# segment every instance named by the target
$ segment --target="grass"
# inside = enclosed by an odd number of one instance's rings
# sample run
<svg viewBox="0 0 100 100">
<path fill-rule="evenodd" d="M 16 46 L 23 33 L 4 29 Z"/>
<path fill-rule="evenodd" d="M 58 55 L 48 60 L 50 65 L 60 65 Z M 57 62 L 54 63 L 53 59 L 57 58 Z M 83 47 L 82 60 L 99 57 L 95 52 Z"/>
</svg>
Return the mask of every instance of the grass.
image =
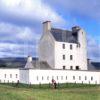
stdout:
<svg viewBox="0 0 100 100">
<path fill-rule="evenodd" d="M 51 85 L 34 85 L 30 86 L 23 84 L 19 84 L 16 88 L 16 84 L 0 84 L 0 100 L 100 100 L 100 86 L 98 85 L 91 85 L 75 84 L 59 84 L 57 89 L 53 89 L 49 86 Z"/>
</svg>

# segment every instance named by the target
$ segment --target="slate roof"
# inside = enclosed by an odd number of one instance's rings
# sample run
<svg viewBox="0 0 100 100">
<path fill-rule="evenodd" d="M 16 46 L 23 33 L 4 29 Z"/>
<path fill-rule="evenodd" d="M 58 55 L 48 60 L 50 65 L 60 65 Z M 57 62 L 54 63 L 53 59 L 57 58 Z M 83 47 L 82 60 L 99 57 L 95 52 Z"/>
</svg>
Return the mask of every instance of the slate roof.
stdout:
<svg viewBox="0 0 100 100">
<path fill-rule="evenodd" d="M 33 60 L 32 62 L 27 62 L 24 68 L 27 69 L 52 69 L 48 64 L 47 62 L 42 62 L 44 61 L 41 62 L 37 60 Z"/>
<path fill-rule="evenodd" d="M 75 32 L 73 33 L 72 31 L 59 29 L 53 28 L 51 28 L 51 33 L 56 41 L 63 42 L 73 43 L 77 43 L 77 32 Z"/>
</svg>

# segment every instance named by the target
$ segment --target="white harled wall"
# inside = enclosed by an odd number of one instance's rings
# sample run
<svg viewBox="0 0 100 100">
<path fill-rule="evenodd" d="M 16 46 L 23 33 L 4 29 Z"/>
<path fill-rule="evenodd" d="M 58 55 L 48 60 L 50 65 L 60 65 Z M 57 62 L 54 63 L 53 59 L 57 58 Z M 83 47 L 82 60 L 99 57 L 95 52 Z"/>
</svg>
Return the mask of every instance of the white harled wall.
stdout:
<svg viewBox="0 0 100 100">
<path fill-rule="evenodd" d="M 77 48 L 77 44 L 73 43 L 58 42 L 57 42 L 55 42 L 55 69 L 63 69 L 63 65 L 64 67 L 65 65 L 66 69 L 70 69 L 70 65 L 71 67 L 72 65 L 74 70 L 76 65 L 77 67 L 79 65 L 78 62 L 78 58 L 79 60 L 78 55 L 78 49 L 80 48 Z M 70 55 L 74 56 L 73 57 L 73 60 L 70 60 Z M 65 49 L 63 49 L 63 46 L 61 45 L 65 44 Z M 72 50 L 70 50 L 70 45 L 72 45 Z M 65 55 L 65 60 L 63 59 L 63 55 Z"/>
<path fill-rule="evenodd" d="M 78 41 L 80 44 L 80 48 L 78 52 L 79 52 L 79 56 L 80 56 L 78 60 L 78 62 L 80 62 L 81 69 L 86 70 L 88 69 L 87 62 L 87 46 L 86 33 L 83 29 L 82 29 L 78 31 Z"/>
<path fill-rule="evenodd" d="M 8 68 L 10 69 L 0 69 L 0 82 L 3 83 L 13 83 L 11 82 L 16 83 L 18 81 L 20 76 L 19 75 L 19 69 L 12 69 Z"/>
<path fill-rule="evenodd" d="M 53 79 L 55 79 L 57 83 L 76 83 L 91 84 L 100 84 L 100 72 L 85 71 L 78 71 L 64 70 L 36 70 L 30 69 L 29 72 L 29 82 L 27 83 L 34 84 L 41 84 L 39 83 L 43 84 L 47 84 L 52 82 L 50 81 Z M 23 82 L 20 80 L 20 82 L 24 83 L 25 83 L 25 81 Z M 25 71 L 24 69 L 23 71 Z"/>
<path fill-rule="evenodd" d="M 76 66 L 79 66 L 79 70 L 86 70 L 88 69 L 87 62 L 87 53 L 86 34 L 84 30 L 82 29 L 81 28 L 78 32 L 78 43 L 80 44 L 74 43 L 61 42 L 55 41 L 55 54 L 54 52 L 55 56 L 55 69 L 63 69 L 63 65 L 64 67 L 65 65 L 66 69 L 70 69 L 70 65 L 71 67 L 72 65 L 73 69 L 76 69 Z M 73 57 L 73 60 L 70 60 L 70 55 L 74 56 Z M 65 44 L 65 49 L 63 49 L 63 44 Z M 65 61 L 62 56 L 65 55 Z M 72 49 L 70 49 L 70 45 L 72 45 Z"/>
<path fill-rule="evenodd" d="M 54 79 L 55 79 L 57 83 L 76 83 L 91 84 L 100 84 L 100 72 L 98 71 L 99 72 L 93 71 L 83 71 L 67 70 L 41 70 L 37 69 L 39 70 L 29 69 L 0 69 L 0 82 L 3 83 L 17 83 L 19 79 L 20 84 L 21 83 L 28 84 L 46 84 L 51 83 L 51 80 Z M 6 74 L 6 78 L 5 76 Z M 16 76 L 17 74 L 17 78 Z"/>
</svg>

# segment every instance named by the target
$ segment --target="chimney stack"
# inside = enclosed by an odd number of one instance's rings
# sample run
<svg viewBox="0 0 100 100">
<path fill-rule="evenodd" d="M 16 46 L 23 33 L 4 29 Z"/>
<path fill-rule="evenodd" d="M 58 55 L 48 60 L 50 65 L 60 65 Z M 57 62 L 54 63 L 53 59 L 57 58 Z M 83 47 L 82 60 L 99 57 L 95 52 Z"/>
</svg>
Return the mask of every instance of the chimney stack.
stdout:
<svg viewBox="0 0 100 100">
<path fill-rule="evenodd" d="M 32 62 L 32 58 L 33 57 L 29 56 L 28 55 L 27 62 Z"/>
<path fill-rule="evenodd" d="M 51 21 L 47 21 L 43 22 L 43 32 L 44 34 L 51 30 Z"/>
<path fill-rule="evenodd" d="M 72 26 L 72 31 L 75 32 L 81 29 L 80 28 L 79 26 L 74 26 L 73 28 Z"/>
</svg>

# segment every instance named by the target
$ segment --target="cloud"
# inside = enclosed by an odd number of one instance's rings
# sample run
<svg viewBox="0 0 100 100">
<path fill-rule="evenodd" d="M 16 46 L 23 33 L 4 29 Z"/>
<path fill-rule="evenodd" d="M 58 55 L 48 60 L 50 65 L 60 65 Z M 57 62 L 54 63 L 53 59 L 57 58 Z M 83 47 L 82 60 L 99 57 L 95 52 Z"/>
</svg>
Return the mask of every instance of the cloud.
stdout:
<svg viewBox="0 0 100 100">
<path fill-rule="evenodd" d="M 37 47 L 31 44 L 31 45 L 22 44 L 8 43 L 0 43 L 0 57 L 27 57 L 29 55 L 33 55 L 37 56 Z M 33 52 L 33 50 L 34 50 L 34 51 Z"/>
<path fill-rule="evenodd" d="M 55 0 L 51 1 L 53 0 L 47 0 L 49 1 L 45 0 L 43 1 L 49 4 L 53 7 L 55 7 L 56 11 L 57 9 L 62 13 L 63 10 L 65 13 L 65 14 L 70 15 L 71 13 L 71 15 L 75 14 L 76 16 L 76 14 L 86 16 L 92 18 L 96 19 L 94 20 L 99 20 L 100 22 L 100 1 L 98 0 Z"/>
<path fill-rule="evenodd" d="M 27 51 L 29 50 L 29 46 L 28 48 L 29 45 L 32 52 L 30 53 L 34 55 L 33 56 L 37 54 L 37 49 L 33 49 L 33 47 L 37 48 L 38 41 L 40 37 L 41 33 L 40 35 L 41 30 L 40 26 L 43 21 L 47 20 L 51 20 L 56 25 L 64 25 L 65 20 L 63 19 L 61 15 L 60 15 L 53 9 L 47 4 L 46 4 L 42 2 L 44 0 L 0 0 L 0 44 L 1 48 L 0 50 L 0 54 L 1 58 L 3 56 L 22 56 L 23 54 L 24 48 Z M 26 55 L 27 55 L 27 52 L 26 53 L 25 51 Z"/>
<path fill-rule="evenodd" d="M 23 41 L 24 42 L 29 40 L 30 41 L 36 41 L 40 38 L 40 34 L 37 34 L 34 29 L 32 29 L 29 27 L 21 27 L 8 23 L 1 22 L 0 25 L 0 41 L 10 40 L 18 42 L 16 41 L 20 40 L 18 41 Z"/>
<path fill-rule="evenodd" d="M 34 30 L 34 29 L 29 28 L 31 27 L 21 27 L 11 24 L 2 22 L 1 24 L 0 22 L 0 57 L 4 57 L 15 56 L 23 57 L 21 56 L 28 56 L 28 52 L 29 53 L 34 56 L 37 55 L 37 46 L 40 36 L 40 34 L 37 34 Z"/>
<path fill-rule="evenodd" d="M 41 29 L 41 23 L 46 20 L 50 20 L 52 21 L 54 26 L 62 28 L 63 27 L 68 27 L 68 28 L 78 23 L 76 17 L 72 17 L 74 18 L 72 19 L 65 16 L 73 16 L 74 14 L 86 16 L 92 18 L 96 19 L 94 20 L 99 20 L 100 16 L 100 6 L 99 0 L 64 0 L 66 1 L 62 0 L 0 0 L 0 55 L 1 57 L 12 56 L 23 56 L 27 55 L 27 52 L 31 52 L 32 55 L 36 55 L 37 53 L 37 47 L 38 41 L 40 37 Z M 88 40 L 88 54 L 90 58 L 98 60 L 99 58 L 100 60 L 100 52 L 99 54 L 100 48 L 100 43 L 99 38 L 95 40 L 94 40 L 91 35 Z M 65 18 L 67 23 L 66 25 L 65 23 Z M 99 43 L 97 42 L 98 40 L 99 42 Z M 64 19 L 63 17 L 64 15 Z"/>
<path fill-rule="evenodd" d="M 22 20 L 26 21 L 27 20 L 31 22 L 38 21 L 42 22 L 46 20 L 50 20 L 57 24 L 60 23 L 58 24 L 64 23 L 64 19 L 61 17 L 63 16 L 61 16 L 48 5 L 42 2 L 44 0 L 1 0 L 0 3 L 0 13 L 2 14 L 1 17 L 3 14 L 8 16 L 11 20 L 12 17 L 12 20 L 16 18 L 18 21 L 18 18 L 21 22 L 21 20 L 24 21 Z M 9 20 L 8 18 L 7 20 Z"/>
<path fill-rule="evenodd" d="M 93 37 L 89 36 L 88 37 L 88 47 L 87 45 L 88 49 L 88 56 L 91 60 L 96 61 L 100 61 L 100 45 Z"/>
</svg>

